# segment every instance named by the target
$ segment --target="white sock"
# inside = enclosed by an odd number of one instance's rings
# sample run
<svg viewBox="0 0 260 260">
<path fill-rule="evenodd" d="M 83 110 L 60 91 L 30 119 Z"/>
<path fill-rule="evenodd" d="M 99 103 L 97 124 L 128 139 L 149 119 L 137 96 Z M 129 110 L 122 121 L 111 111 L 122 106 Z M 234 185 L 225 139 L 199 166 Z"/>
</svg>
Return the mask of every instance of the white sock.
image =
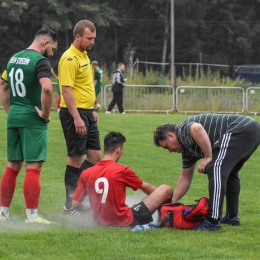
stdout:
<svg viewBox="0 0 260 260">
<path fill-rule="evenodd" d="M 1 206 L 0 213 L 1 215 L 2 213 L 6 216 L 9 215 L 9 207 L 7 207 Z"/>
<path fill-rule="evenodd" d="M 32 219 L 37 217 L 38 216 L 37 209 L 27 209 L 26 207 L 26 215 L 28 219 Z"/>
</svg>

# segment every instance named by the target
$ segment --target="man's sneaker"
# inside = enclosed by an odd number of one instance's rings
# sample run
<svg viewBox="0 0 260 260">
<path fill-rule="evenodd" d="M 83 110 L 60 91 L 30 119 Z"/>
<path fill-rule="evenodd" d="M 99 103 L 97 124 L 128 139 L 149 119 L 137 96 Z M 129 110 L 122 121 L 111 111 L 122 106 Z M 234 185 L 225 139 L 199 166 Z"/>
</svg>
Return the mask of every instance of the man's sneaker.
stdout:
<svg viewBox="0 0 260 260">
<path fill-rule="evenodd" d="M 105 114 L 111 114 L 111 111 L 106 111 Z"/>
<path fill-rule="evenodd" d="M 6 221 L 10 220 L 9 215 L 10 214 L 6 215 L 2 212 L 0 216 L 0 223 L 2 221 Z"/>
<path fill-rule="evenodd" d="M 225 215 L 220 221 L 221 224 L 228 224 L 234 226 L 239 226 L 240 224 L 240 220 L 236 215 L 234 218 L 230 219 L 226 216 L 228 215 Z"/>
<path fill-rule="evenodd" d="M 25 223 L 30 224 L 30 223 L 43 224 L 51 224 L 54 222 L 51 222 L 44 218 L 39 216 L 36 217 L 31 219 L 28 219 L 26 215 Z"/>
<path fill-rule="evenodd" d="M 98 111 L 101 107 L 101 105 L 97 103 L 95 106 L 95 111 Z"/>
<path fill-rule="evenodd" d="M 64 206 L 63 214 L 66 215 L 81 215 L 81 212 L 77 210 L 72 207 L 69 209 L 68 209 Z"/>
<path fill-rule="evenodd" d="M 193 228 L 192 228 L 188 230 L 196 231 L 200 230 L 205 231 L 215 231 L 221 229 L 221 227 L 220 223 L 219 223 L 215 225 L 211 223 L 210 223 L 206 218 L 203 222 Z"/>
</svg>

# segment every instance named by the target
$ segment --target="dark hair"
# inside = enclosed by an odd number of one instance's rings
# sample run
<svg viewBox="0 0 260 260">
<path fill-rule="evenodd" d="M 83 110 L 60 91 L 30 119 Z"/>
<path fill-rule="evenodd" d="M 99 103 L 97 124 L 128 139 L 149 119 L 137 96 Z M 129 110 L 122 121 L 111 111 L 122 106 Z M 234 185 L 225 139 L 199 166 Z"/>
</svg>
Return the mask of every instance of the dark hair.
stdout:
<svg viewBox="0 0 260 260">
<path fill-rule="evenodd" d="M 51 29 L 47 27 L 46 28 L 42 28 L 35 34 L 35 38 L 43 36 L 47 36 L 49 38 L 54 42 L 58 42 L 58 45 L 60 45 L 60 39 L 56 33 Z"/>
<path fill-rule="evenodd" d="M 118 147 L 122 147 L 124 143 L 126 140 L 125 136 L 118 132 L 110 132 L 105 136 L 104 141 L 104 152 L 107 153 L 113 153 Z"/>
<path fill-rule="evenodd" d="M 94 23 L 90 22 L 92 21 L 86 20 L 82 20 L 80 21 L 76 24 L 74 28 L 73 33 L 74 39 L 77 33 L 78 34 L 81 36 L 82 36 L 85 30 L 85 28 L 89 28 L 91 32 L 95 32 L 96 30 Z"/>
<path fill-rule="evenodd" d="M 159 142 L 159 141 L 163 141 L 167 139 L 167 135 L 165 135 L 169 132 L 175 132 L 175 126 L 177 125 L 173 124 L 163 124 L 165 125 L 160 125 L 155 129 L 154 134 L 154 144 L 159 147 L 160 147 Z"/>
</svg>

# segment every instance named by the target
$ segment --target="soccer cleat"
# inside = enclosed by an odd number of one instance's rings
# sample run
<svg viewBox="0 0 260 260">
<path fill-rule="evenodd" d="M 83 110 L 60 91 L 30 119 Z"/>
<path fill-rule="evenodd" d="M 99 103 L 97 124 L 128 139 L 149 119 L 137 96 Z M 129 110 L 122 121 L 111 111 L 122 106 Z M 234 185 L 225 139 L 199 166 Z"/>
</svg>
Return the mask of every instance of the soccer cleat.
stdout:
<svg viewBox="0 0 260 260">
<path fill-rule="evenodd" d="M 29 224 L 33 223 L 40 224 L 51 224 L 54 222 L 51 222 L 44 218 L 39 216 L 36 217 L 31 219 L 28 219 L 26 215 L 25 223 Z"/>
<path fill-rule="evenodd" d="M 220 223 L 219 223 L 215 225 L 211 223 L 206 219 L 198 225 L 188 230 L 196 231 L 200 231 L 198 230 L 205 231 L 216 231 L 220 229 L 221 229 L 221 227 Z"/>
<path fill-rule="evenodd" d="M 106 111 L 105 114 L 111 114 L 111 111 Z"/>
<path fill-rule="evenodd" d="M 97 103 L 95 106 L 95 110 L 98 111 L 101 107 L 101 105 Z"/>
<path fill-rule="evenodd" d="M 240 220 L 236 215 L 234 218 L 230 219 L 226 216 L 228 215 L 225 215 L 220 221 L 221 224 L 228 224 L 234 226 L 239 226 L 240 224 Z"/>
<path fill-rule="evenodd" d="M 125 114 L 125 112 L 120 113 L 123 114 Z"/>
<path fill-rule="evenodd" d="M 66 215 L 75 215 L 73 216 L 81 215 L 81 212 L 77 210 L 72 207 L 69 209 L 68 209 L 64 206 L 63 214 Z"/>
<path fill-rule="evenodd" d="M 10 220 L 9 215 L 9 214 L 6 215 L 2 212 L 0 216 L 0 223 L 2 221 L 6 221 Z"/>
</svg>

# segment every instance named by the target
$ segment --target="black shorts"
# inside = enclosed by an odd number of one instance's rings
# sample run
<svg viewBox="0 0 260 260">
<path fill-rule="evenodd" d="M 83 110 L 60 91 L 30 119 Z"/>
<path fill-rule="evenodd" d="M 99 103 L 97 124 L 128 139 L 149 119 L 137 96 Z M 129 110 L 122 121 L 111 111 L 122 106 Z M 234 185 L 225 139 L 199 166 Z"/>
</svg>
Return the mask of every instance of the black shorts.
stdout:
<svg viewBox="0 0 260 260">
<path fill-rule="evenodd" d="M 74 124 L 74 120 L 67 108 L 61 108 L 59 114 L 61 124 L 66 142 L 68 156 L 72 157 L 75 156 L 80 156 L 86 154 L 88 149 L 95 150 L 101 150 L 100 143 L 99 135 L 99 131 L 95 120 L 93 116 L 92 110 L 82 109 L 78 109 L 78 111 L 87 128 L 87 133 L 84 135 L 80 135 L 76 133 L 76 129 Z"/>
<path fill-rule="evenodd" d="M 153 221 L 153 219 L 152 215 L 146 205 L 145 205 L 142 200 L 141 202 L 132 206 L 131 209 L 134 215 L 134 220 L 131 226 L 141 225 L 149 223 Z"/>
</svg>

